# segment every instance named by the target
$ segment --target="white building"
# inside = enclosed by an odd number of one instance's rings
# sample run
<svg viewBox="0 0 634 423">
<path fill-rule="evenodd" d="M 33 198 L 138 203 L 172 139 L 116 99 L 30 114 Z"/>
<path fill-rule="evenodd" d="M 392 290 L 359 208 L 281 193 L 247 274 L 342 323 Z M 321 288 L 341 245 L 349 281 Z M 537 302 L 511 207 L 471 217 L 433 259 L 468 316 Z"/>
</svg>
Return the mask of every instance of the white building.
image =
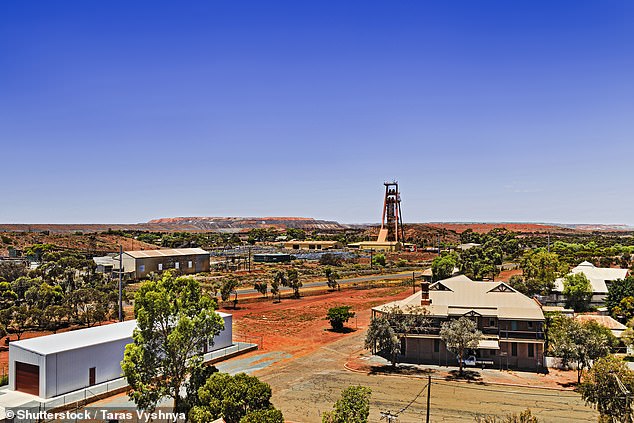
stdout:
<svg viewBox="0 0 634 423">
<path fill-rule="evenodd" d="M 624 279 L 627 275 L 628 269 L 608 268 L 601 268 L 594 266 L 591 262 L 584 261 L 571 270 L 570 274 L 574 274 L 583 273 L 589 281 L 592 287 L 593 295 L 591 301 L 591 305 L 602 305 L 608 293 L 608 289 L 611 282 L 621 279 Z M 555 286 L 553 290 L 553 302 L 559 304 L 565 303 L 565 296 L 563 295 L 564 285 L 564 279 L 560 278 L 555 281 Z"/>
<path fill-rule="evenodd" d="M 31 394 L 47 399 L 122 377 L 121 362 L 124 356 L 125 346 L 132 342 L 132 335 L 136 325 L 136 320 L 128 321 L 12 342 L 9 345 L 9 389 Z M 218 312 L 225 324 L 225 329 L 213 339 L 213 345 L 206 350 L 211 351 L 232 346 L 232 315 Z"/>
</svg>

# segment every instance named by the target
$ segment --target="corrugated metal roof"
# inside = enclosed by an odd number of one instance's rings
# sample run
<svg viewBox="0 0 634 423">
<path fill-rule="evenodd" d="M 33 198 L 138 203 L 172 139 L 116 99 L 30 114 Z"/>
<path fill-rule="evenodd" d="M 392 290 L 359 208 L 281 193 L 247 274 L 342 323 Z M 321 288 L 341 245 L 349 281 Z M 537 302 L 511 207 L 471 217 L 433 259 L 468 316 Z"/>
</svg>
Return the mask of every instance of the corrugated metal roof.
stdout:
<svg viewBox="0 0 634 423">
<path fill-rule="evenodd" d="M 11 342 L 10 345 L 18 347 L 42 355 L 54 354 L 59 352 L 77 349 L 93 345 L 97 345 L 124 339 L 131 338 L 136 327 L 136 320 L 121 322 L 55 334 L 34 338 Z M 222 318 L 231 316 L 231 314 L 217 311 L 216 313 Z"/>
<path fill-rule="evenodd" d="M 628 269 L 606 268 L 600 268 L 595 266 L 591 263 L 584 261 L 571 270 L 570 274 L 575 274 L 582 273 L 587 277 L 591 284 L 593 293 L 598 294 L 607 294 L 608 290 L 606 281 L 612 281 L 620 279 L 624 279 L 627 275 Z M 555 282 L 554 292 L 562 293 L 564 288 L 563 278 L 559 278 Z"/>
<path fill-rule="evenodd" d="M 125 251 L 124 254 L 136 258 L 161 257 L 179 256 L 196 255 L 208 255 L 210 253 L 200 248 L 184 248 L 182 249 L 171 249 L 151 250 L 129 251 Z"/>
<path fill-rule="evenodd" d="M 61 333 L 34 338 L 12 342 L 9 344 L 41 355 L 45 355 L 72 350 L 93 345 L 103 344 L 132 337 L 133 330 L 136 328 L 136 319 L 124 322 L 116 323 L 100 326 Z"/>
<path fill-rule="evenodd" d="M 431 305 L 427 307 L 431 316 L 446 317 L 450 315 L 463 315 L 473 311 L 483 316 L 496 316 L 503 319 L 532 320 L 544 320 L 543 312 L 538 304 L 533 300 L 515 290 L 503 282 L 476 282 L 463 275 L 443 280 L 431 285 L 430 293 Z M 403 300 L 393 302 L 374 308 L 374 310 L 381 311 L 384 307 L 399 306 L 402 310 L 409 306 L 420 306 L 421 294 L 420 291 Z M 433 286 L 443 286 L 447 290 L 434 290 Z"/>
</svg>

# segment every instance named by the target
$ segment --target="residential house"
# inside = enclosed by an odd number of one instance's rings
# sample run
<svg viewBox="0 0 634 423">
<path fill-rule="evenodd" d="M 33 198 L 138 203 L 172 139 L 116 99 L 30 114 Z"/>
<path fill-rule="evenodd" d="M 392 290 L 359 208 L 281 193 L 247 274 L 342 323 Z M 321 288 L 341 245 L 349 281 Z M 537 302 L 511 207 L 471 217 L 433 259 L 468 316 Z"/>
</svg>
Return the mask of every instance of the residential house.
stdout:
<svg viewBox="0 0 634 423">
<path fill-rule="evenodd" d="M 591 305 L 598 306 L 603 305 L 605 299 L 607 295 L 610 284 L 619 279 L 623 279 L 627 276 L 628 270 L 615 268 L 603 268 L 597 267 L 589 262 L 585 261 L 580 264 L 571 270 L 570 274 L 576 274 L 583 273 L 588 279 L 591 285 L 593 294 L 591 300 Z M 556 304 L 561 305 L 565 304 L 567 298 L 563 295 L 564 285 L 564 278 L 560 278 L 555 281 L 555 286 L 551 295 L 547 302 L 550 304 Z"/>
<path fill-rule="evenodd" d="M 503 282 L 487 282 L 473 281 L 464 275 L 460 275 L 431 284 L 423 282 L 420 291 L 403 300 L 393 302 L 373 308 L 373 315 L 380 315 L 396 305 L 405 312 L 413 306 L 422 306 L 428 313 L 431 320 L 431 327 L 423 333 L 406 334 L 401 345 L 401 359 L 407 362 L 443 365 L 457 365 L 457 357 L 448 351 L 440 336 L 441 324 L 452 319 L 467 317 L 474 320 L 483 336 L 477 348 L 468 353 L 483 361 L 489 363 L 496 368 L 512 368 L 538 371 L 543 368 L 544 342 L 544 316 L 540 306 L 536 301 L 522 294 Z"/>
</svg>

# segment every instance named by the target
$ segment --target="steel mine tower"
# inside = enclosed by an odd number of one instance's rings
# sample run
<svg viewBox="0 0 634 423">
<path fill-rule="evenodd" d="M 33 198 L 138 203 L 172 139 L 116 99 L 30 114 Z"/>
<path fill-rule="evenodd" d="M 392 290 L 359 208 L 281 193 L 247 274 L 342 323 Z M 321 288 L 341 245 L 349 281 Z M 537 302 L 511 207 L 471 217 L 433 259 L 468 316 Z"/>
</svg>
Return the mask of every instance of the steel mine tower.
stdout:
<svg viewBox="0 0 634 423">
<path fill-rule="evenodd" d="M 397 181 L 393 181 L 391 182 L 384 182 L 385 188 L 384 204 L 383 206 L 381 227 L 377 241 L 381 243 L 386 242 L 397 242 L 404 243 L 404 230 L 402 224 L 401 199 Z"/>
</svg>

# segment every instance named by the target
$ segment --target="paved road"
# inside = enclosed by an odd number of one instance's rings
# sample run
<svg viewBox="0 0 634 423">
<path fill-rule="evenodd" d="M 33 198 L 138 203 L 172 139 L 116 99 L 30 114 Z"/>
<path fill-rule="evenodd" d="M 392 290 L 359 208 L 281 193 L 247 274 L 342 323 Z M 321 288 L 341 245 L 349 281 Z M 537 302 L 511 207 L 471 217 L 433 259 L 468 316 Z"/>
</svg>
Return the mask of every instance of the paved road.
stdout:
<svg viewBox="0 0 634 423">
<path fill-rule="evenodd" d="M 364 283 L 385 280 L 400 280 L 411 279 L 413 273 L 415 277 L 420 277 L 423 272 L 406 272 L 390 274 L 386 274 L 363 276 L 337 280 L 341 286 L 357 283 Z M 303 288 L 320 287 L 328 286 L 326 279 L 303 284 Z M 250 294 L 257 293 L 257 291 L 251 288 L 237 289 L 238 294 Z M 280 290 L 282 292 L 292 292 L 292 289 L 283 286 Z"/>
</svg>

